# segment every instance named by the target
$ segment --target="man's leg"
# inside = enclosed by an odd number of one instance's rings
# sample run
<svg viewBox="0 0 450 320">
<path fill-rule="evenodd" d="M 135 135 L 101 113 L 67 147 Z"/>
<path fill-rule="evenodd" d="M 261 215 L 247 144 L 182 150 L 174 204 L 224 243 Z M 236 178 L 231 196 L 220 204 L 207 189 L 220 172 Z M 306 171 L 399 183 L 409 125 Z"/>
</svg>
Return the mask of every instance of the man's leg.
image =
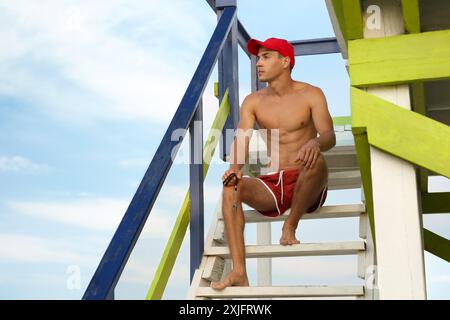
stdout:
<svg viewBox="0 0 450 320">
<path fill-rule="evenodd" d="M 328 180 L 328 170 L 325 159 L 321 153 L 316 161 L 314 167 L 309 169 L 303 168 L 297 180 L 292 201 L 291 210 L 289 215 L 283 226 L 282 235 L 280 239 L 280 244 L 285 245 L 300 243 L 295 236 L 295 232 L 297 228 L 299 220 L 309 207 L 310 207 L 316 202 Z"/>
<path fill-rule="evenodd" d="M 237 199 L 237 209 L 235 214 L 233 211 L 233 199 L 234 187 L 223 187 L 223 195 L 222 209 L 226 233 L 232 261 L 233 263 L 233 268 L 226 278 L 221 281 L 213 282 L 211 286 L 216 289 L 220 290 L 230 286 L 249 286 L 246 270 L 245 257 L 244 229 L 245 223 L 242 206 L 242 202 L 246 203 L 257 210 L 266 211 L 276 209 L 276 205 L 272 196 L 266 188 L 261 182 L 254 178 L 243 177 L 238 184 Z"/>
</svg>

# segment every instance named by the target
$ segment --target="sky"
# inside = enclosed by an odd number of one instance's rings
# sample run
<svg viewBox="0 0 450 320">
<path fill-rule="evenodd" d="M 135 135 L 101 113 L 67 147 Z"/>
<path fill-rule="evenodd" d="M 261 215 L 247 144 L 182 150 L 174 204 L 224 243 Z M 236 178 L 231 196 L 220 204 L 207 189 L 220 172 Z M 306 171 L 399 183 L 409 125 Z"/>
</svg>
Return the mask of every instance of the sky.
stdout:
<svg viewBox="0 0 450 320">
<path fill-rule="evenodd" d="M 80 299 L 152 159 L 200 60 L 218 19 L 205 1 L 120 0 L 100 1 L 40 0 L 0 0 L 0 214 L 0 299 Z M 189 169 L 187 164 L 180 161 L 173 165 L 115 291 L 116 299 L 144 299 L 188 188 Z M 239 0 L 238 17 L 252 37 L 263 40 L 272 36 L 294 40 L 330 37 L 334 34 L 324 2 L 315 0 L 289 1 L 261 1 Z M 356 276 L 356 256 L 291 258 L 289 265 L 279 258 L 273 260 L 274 284 L 288 284 L 295 280 L 299 284 L 363 284 Z M 350 115 L 348 75 L 340 53 L 320 56 L 297 57 L 292 78 L 319 86 L 325 92 L 332 117 Z M 302 242 L 355 240 L 358 236 L 358 220 L 351 218 L 331 221 L 301 221 L 297 234 Z M 428 297 L 434 299 L 450 299 L 450 266 L 442 260 L 425 252 Z M 163 299 L 185 299 L 189 284 L 189 237 L 187 233 Z M 205 233 L 216 211 L 221 191 L 220 178 L 228 166 L 216 154 L 205 182 Z M 203 97 L 204 133 L 206 137 L 219 103 L 213 94 L 213 83 L 218 79 L 215 68 Z M 330 191 L 325 205 L 360 202 L 361 189 Z M 247 57 L 239 50 L 240 101 L 250 93 L 250 65 Z M 449 216 L 437 214 L 425 217 L 424 226 L 441 235 L 450 238 Z M 431 178 L 429 186 L 431 192 L 450 191 L 449 179 Z M 256 243 L 255 226 L 248 225 L 245 232 L 246 244 Z M 250 285 L 256 284 L 254 259 L 248 259 Z M 280 236 L 281 223 L 273 223 L 272 238 L 275 243 Z M 189 152 L 186 138 L 178 155 L 179 160 Z"/>
</svg>

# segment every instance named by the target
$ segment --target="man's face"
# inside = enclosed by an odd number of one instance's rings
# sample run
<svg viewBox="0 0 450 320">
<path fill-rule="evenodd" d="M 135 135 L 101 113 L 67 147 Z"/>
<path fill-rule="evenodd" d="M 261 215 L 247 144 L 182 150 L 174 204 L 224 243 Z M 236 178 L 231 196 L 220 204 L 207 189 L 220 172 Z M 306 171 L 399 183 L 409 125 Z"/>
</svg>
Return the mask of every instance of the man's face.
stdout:
<svg viewBox="0 0 450 320">
<path fill-rule="evenodd" d="M 259 79 L 263 82 L 271 81 L 277 77 L 282 73 L 284 69 L 284 65 L 286 65 L 287 60 L 276 51 L 268 49 L 264 47 L 260 47 L 259 51 L 257 56 L 258 56 L 256 65 Z"/>
</svg>

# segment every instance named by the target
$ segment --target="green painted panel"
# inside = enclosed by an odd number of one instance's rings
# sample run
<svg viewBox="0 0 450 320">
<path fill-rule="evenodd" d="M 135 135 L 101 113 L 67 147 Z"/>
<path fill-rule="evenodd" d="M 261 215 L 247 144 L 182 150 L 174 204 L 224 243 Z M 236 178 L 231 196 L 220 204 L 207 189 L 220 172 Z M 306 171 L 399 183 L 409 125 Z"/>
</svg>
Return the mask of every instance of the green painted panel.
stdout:
<svg viewBox="0 0 450 320">
<path fill-rule="evenodd" d="M 359 39 L 363 38 L 363 27 L 362 6 L 360 0 L 332 0 L 332 2 L 340 27 L 342 33 L 345 40 Z"/>
<path fill-rule="evenodd" d="M 443 30 L 430 32 L 386 37 L 382 38 L 353 40 L 348 42 L 349 52 L 349 68 L 351 85 L 361 87 L 377 85 L 398 84 L 428 80 L 450 79 L 450 30 Z"/>
<path fill-rule="evenodd" d="M 353 131 L 367 127 L 368 139 L 370 144 L 386 152 L 422 167 L 450 178 L 450 127 L 442 123 L 408 110 L 361 90 L 351 87 L 352 126 L 356 128 Z"/>
<path fill-rule="evenodd" d="M 420 17 L 419 0 L 402 0 L 401 5 L 402 3 L 403 18 L 405 26 L 406 31 L 409 33 L 417 33 L 421 32 L 420 27 Z"/>
<path fill-rule="evenodd" d="M 351 116 L 341 116 L 339 117 L 332 117 L 333 123 L 333 125 L 337 125 L 341 126 L 346 125 L 351 125 Z"/>
<path fill-rule="evenodd" d="M 367 137 L 367 133 L 354 133 L 355 147 L 357 155 L 358 164 L 360 169 L 362 183 L 363 185 L 365 202 L 371 228 L 372 239 L 375 247 L 376 247 L 375 226 L 374 217 L 373 194 L 372 190 L 371 169 L 371 162 L 370 158 L 369 145 Z"/>
<path fill-rule="evenodd" d="M 423 229 L 424 243 L 425 250 L 439 257 L 448 262 L 450 262 L 450 240 L 440 236 L 426 229 Z"/>
<path fill-rule="evenodd" d="M 424 214 L 435 213 L 450 213 L 450 192 L 437 192 L 435 193 L 422 193 L 421 197 L 422 201 L 422 211 Z"/>
</svg>

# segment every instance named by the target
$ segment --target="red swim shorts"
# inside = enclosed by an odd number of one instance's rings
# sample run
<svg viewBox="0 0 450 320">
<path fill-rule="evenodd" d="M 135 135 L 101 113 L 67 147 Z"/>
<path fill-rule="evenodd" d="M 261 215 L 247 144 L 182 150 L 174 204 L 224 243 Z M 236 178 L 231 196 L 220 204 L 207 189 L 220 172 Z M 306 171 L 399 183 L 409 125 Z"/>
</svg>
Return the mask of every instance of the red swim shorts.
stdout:
<svg viewBox="0 0 450 320">
<path fill-rule="evenodd" d="M 291 207 L 292 200 L 297 179 L 301 171 L 300 168 L 294 168 L 290 169 L 285 169 L 278 172 L 272 172 L 265 175 L 258 176 L 257 179 L 269 190 L 275 201 L 276 206 L 276 210 L 268 211 L 258 211 L 263 215 L 271 217 L 276 217 L 282 214 Z M 328 186 L 325 186 L 321 193 L 312 206 L 307 209 L 306 213 L 311 213 L 322 207 L 326 199 L 327 195 Z"/>
</svg>

